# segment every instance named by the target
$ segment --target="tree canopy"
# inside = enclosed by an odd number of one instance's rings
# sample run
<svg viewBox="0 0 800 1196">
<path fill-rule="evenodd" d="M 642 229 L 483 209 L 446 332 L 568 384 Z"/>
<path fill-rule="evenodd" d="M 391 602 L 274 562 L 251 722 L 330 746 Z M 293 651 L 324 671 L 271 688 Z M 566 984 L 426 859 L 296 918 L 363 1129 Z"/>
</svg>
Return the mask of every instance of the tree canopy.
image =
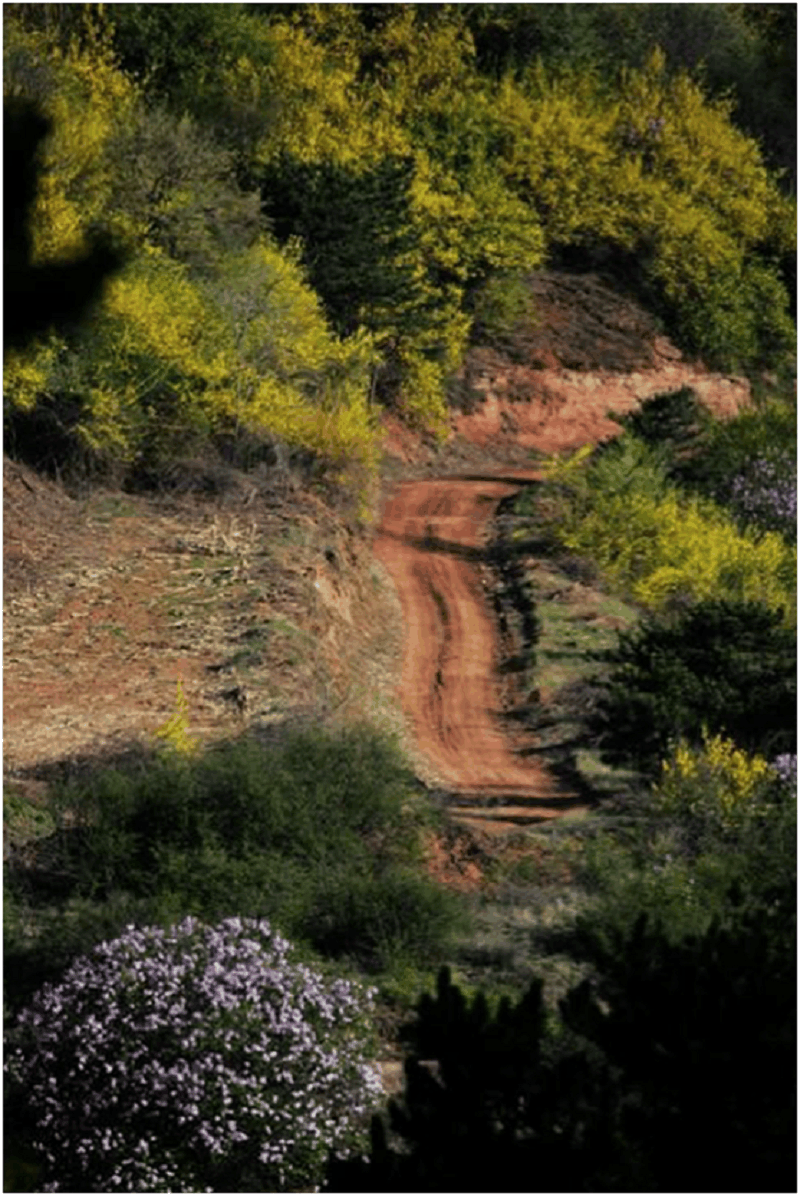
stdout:
<svg viewBox="0 0 800 1196">
<path fill-rule="evenodd" d="M 497 311 L 519 309 L 520 279 L 546 263 L 619 271 L 685 350 L 720 368 L 763 369 L 793 352 L 794 205 L 787 193 L 785 126 L 791 107 L 785 39 L 791 21 L 781 6 L 693 5 L 16 5 L 4 8 L 5 102 L 34 104 L 50 129 L 37 154 L 26 241 L 31 266 L 42 269 L 79 260 L 103 244 L 126 256 L 125 272 L 105 290 L 97 315 L 81 335 L 46 320 L 24 347 L 7 342 L 6 412 L 48 412 L 77 452 L 134 464 L 143 455 L 174 450 L 161 433 L 172 422 L 211 439 L 243 421 L 264 438 L 285 437 L 330 461 L 357 460 L 369 471 L 375 458 L 370 403 L 388 404 L 431 430 L 445 426 L 447 382 L 464 358 L 487 286 Z M 269 351 L 241 358 L 248 335 L 231 327 L 232 313 L 255 305 L 265 340 L 291 337 L 287 313 L 315 310 L 314 334 L 293 337 L 311 354 L 288 376 Z M 269 300 L 243 281 L 258 260 L 269 261 Z M 751 98 L 756 75 L 770 97 L 758 124 Z"/>
</svg>

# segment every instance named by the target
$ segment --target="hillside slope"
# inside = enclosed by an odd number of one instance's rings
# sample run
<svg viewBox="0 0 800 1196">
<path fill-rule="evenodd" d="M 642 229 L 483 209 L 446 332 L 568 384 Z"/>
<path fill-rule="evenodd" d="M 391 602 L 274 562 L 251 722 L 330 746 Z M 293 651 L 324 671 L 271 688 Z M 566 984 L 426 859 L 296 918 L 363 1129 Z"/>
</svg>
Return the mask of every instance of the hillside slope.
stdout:
<svg viewBox="0 0 800 1196">
<path fill-rule="evenodd" d="M 446 499 L 440 485 L 430 483 L 432 499 L 409 485 L 391 494 L 397 480 L 471 472 L 494 479 L 513 465 L 530 470 L 529 450 L 558 451 L 614 434 L 607 411 L 627 411 L 646 396 L 690 384 L 716 413 L 727 416 L 748 399 L 747 382 L 708 373 L 700 364 L 684 362 L 647 316 L 596 278 L 547 273 L 534 280 L 538 324 L 520 332 L 528 357 L 522 362 L 497 349 L 473 349 L 462 370 L 473 393 L 471 410 L 453 411 L 449 441 L 438 449 L 386 416 L 386 504 L 377 539 L 349 525 L 297 480 L 280 471 L 240 473 L 187 462 L 170 492 L 158 496 L 98 491 L 79 501 L 18 463 L 5 462 L 5 766 L 7 778 L 35 778 L 121 752 L 149 738 L 174 710 L 176 683 L 182 682 L 192 732 L 207 742 L 289 719 L 375 717 L 405 730 L 405 741 L 424 780 L 473 792 L 482 776 L 497 789 L 519 794 L 527 785 L 513 756 L 507 776 L 496 763 L 484 774 L 482 734 L 499 743 L 493 712 L 504 706 L 496 674 L 498 630 L 468 551 L 485 541 L 495 504 L 513 482 L 464 483 Z M 469 648 L 442 658 L 444 619 L 462 626 Z M 438 742 L 430 703 L 445 693 L 459 693 L 459 706 L 442 720 Z M 539 777 L 532 788 L 552 797 L 553 779 Z M 426 551 L 426 535 L 439 542 L 436 551 Z M 449 516 L 451 500 L 463 518 Z"/>
</svg>

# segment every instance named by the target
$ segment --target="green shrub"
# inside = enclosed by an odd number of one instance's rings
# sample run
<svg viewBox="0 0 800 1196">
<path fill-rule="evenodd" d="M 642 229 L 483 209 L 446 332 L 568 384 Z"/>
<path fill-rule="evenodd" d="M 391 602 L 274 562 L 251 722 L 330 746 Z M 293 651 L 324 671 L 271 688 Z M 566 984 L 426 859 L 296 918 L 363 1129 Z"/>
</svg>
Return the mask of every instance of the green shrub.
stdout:
<svg viewBox="0 0 800 1196">
<path fill-rule="evenodd" d="M 706 933 L 714 919 L 726 926 L 738 925 L 742 917 L 769 904 L 774 887 L 793 885 L 795 874 L 796 812 L 794 795 L 787 802 L 774 795 L 758 816 L 723 828 L 714 813 L 715 793 L 698 784 L 693 793 L 696 804 L 711 812 L 710 817 L 683 816 L 646 805 L 652 816 L 627 840 L 616 831 L 606 830 L 587 843 L 580 865 L 580 879 L 591 899 L 576 917 L 571 950 L 580 957 L 594 959 L 598 948 L 607 949 L 617 936 L 629 934 L 644 913 L 671 943 L 679 943 L 694 935 Z"/>
<path fill-rule="evenodd" d="M 643 832 L 634 843 L 624 843 L 611 833 L 603 833 L 587 843 L 581 865 L 581 877 L 591 896 L 591 905 L 579 913 L 576 922 L 573 949 L 579 955 L 586 954 L 586 941 L 608 943 L 615 934 L 630 931 L 643 913 L 659 924 L 670 941 L 677 942 L 692 934 L 705 933 L 714 918 L 722 915 L 727 907 L 727 893 L 737 874 L 737 860 L 723 856 L 715 858 L 716 867 L 709 867 L 710 859 L 694 860 L 681 850 L 679 835 Z"/>
<path fill-rule="evenodd" d="M 631 455 L 625 445 L 633 439 L 646 445 L 663 469 L 665 478 L 680 488 L 706 497 L 730 511 L 741 533 L 778 531 L 788 543 L 796 542 L 796 455 L 797 425 L 794 395 L 776 391 L 758 399 L 729 420 L 716 419 L 699 403 L 691 388 L 656 396 L 645 401 L 636 412 L 616 418 L 627 434 L 596 449 L 592 473 L 595 489 L 608 488 L 597 469 L 604 456 Z M 642 472 L 642 489 L 650 492 Z M 645 453 L 640 467 L 644 469 L 648 459 Z"/>
<path fill-rule="evenodd" d="M 784 476 L 791 477 L 796 471 L 797 432 L 797 415 L 794 397 L 772 394 L 750 407 L 744 409 L 730 420 L 708 422 L 692 454 L 674 465 L 674 476 L 678 482 L 725 504 L 730 503 L 735 479 L 745 473 L 754 460 L 764 460 L 784 466 Z"/>
<path fill-rule="evenodd" d="M 708 411 L 699 401 L 694 391 L 685 386 L 676 391 L 660 393 L 644 400 L 639 408 L 628 414 L 613 417 L 631 436 L 653 448 L 666 447 L 673 453 L 694 443 L 700 431 L 714 422 Z"/>
<path fill-rule="evenodd" d="M 295 732 L 271 749 L 250 740 L 210 750 L 197 760 L 171 754 L 150 760 L 131 771 L 102 771 L 84 784 L 68 786 L 58 793 L 58 805 L 75 812 L 85 830 L 77 865 L 83 864 L 81 885 L 90 891 L 100 882 L 112 888 L 128 876 L 131 882 L 146 889 L 156 863 L 168 851 L 192 852 L 211 847 L 239 859 L 258 851 L 275 852 L 310 866 L 337 862 L 370 843 L 372 851 L 397 859 L 413 852 L 414 818 L 403 809 L 410 803 L 410 775 L 392 741 L 375 732 L 363 727 L 337 735 L 321 730 Z"/>
<path fill-rule="evenodd" d="M 617 1141 L 614 1115 L 605 1118 L 600 1110 L 611 1107 L 609 1077 L 602 1064 L 574 1054 L 571 1059 L 555 1058 L 548 1038 L 541 981 L 536 981 L 514 1005 L 507 997 L 492 1011 L 482 992 L 469 1000 L 444 968 L 439 976 L 436 996 L 425 994 L 418 1003 L 418 1015 L 408 1032 L 412 1048 L 406 1064 L 406 1090 L 403 1100 L 390 1103 L 391 1147 L 382 1119 L 374 1118 L 371 1157 L 329 1162 L 328 1188 L 339 1192 L 426 1191 L 488 1192 L 500 1183 L 505 1190 L 581 1190 L 615 1160 Z M 422 1060 L 436 1060 L 436 1074 L 420 1064 Z"/>
<path fill-rule="evenodd" d="M 670 757 L 662 762 L 662 773 L 655 790 L 657 809 L 667 816 L 675 816 L 702 829 L 708 826 L 719 834 L 734 831 L 768 809 L 767 799 L 774 782 L 774 773 L 765 759 L 757 755 L 750 755 L 737 749 L 732 741 L 718 735 L 710 736 L 704 731 L 702 747 L 693 749 L 681 742 L 673 746 Z"/>
<path fill-rule="evenodd" d="M 660 760 L 668 754 L 671 743 L 682 737 L 699 746 L 704 729 L 729 736 L 740 747 L 767 757 L 796 750 L 796 634 L 777 614 L 758 603 L 708 600 L 668 617 L 650 617 L 641 627 L 620 635 L 618 647 L 605 655 L 612 671 L 603 683 L 593 724 L 606 762 L 620 764 L 630 761 L 651 774 L 658 770 Z"/>
<path fill-rule="evenodd" d="M 428 815 L 413 794 L 410 773 L 392 739 L 363 726 L 335 734 L 321 729 L 293 732 L 274 748 L 248 740 L 193 756 L 160 753 L 128 770 L 108 770 L 62 788 L 55 796 L 62 830 L 55 840 L 62 896 L 114 909 L 128 902 L 161 924 L 189 914 L 206 919 L 240 914 L 271 918 L 285 931 L 332 955 L 347 955 L 372 968 L 400 955 L 415 961 L 437 960 L 458 918 L 458 900 L 420 873 L 420 831 Z"/>
<path fill-rule="evenodd" d="M 600 980 L 571 993 L 561 1010 L 571 1029 L 587 1035 L 620 1072 L 627 1110 L 624 1118 L 626 1146 L 640 1166 L 636 1190 L 748 1191 L 766 1186 L 780 1190 L 793 1186 L 796 1147 L 794 1082 L 796 977 L 795 885 L 778 882 L 767 899 L 732 926 L 712 925 L 706 932 L 674 944 L 659 927 L 642 916 L 634 930 L 620 930 L 609 944 L 597 948 L 594 960 Z M 690 1176 L 686 1171 L 687 1158 L 693 1159 Z"/>
<path fill-rule="evenodd" d="M 302 935 L 325 956 L 354 956 L 374 969 L 391 971 L 411 961 L 417 965 L 436 964 L 455 931 L 464 927 L 463 908 L 449 891 L 433 885 L 425 878 L 405 870 L 360 877 L 334 875 L 317 889 L 313 910 L 301 923 Z"/>
<path fill-rule="evenodd" d="M 474 294 L 471 302 L 473 322 L 471 337 L 475 343 L 487 343 L 497 348 L 514 351 L 515 334 L 536 322 L 535 306 L 529 285 L 524 275 L 517 273 L 492 275 Z"/>
</svg>

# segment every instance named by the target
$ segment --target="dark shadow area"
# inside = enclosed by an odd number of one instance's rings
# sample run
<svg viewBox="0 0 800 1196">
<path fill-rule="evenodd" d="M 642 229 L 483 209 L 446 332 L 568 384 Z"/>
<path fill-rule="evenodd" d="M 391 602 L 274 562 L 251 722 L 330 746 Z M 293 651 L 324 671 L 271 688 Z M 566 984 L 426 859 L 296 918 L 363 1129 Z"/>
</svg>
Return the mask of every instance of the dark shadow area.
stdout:
<svg viewBox="0 0 800 1196">
<path fill-rule="evenodd" d="M 495 786 L 490 783 L 484 785 L 480 793 L 472 794 L 463 790 L 450 795 L 448 801 L 451 807 L 467 807 L 471 810 L 482 809 L 488 812 L 502 813 L 504 820 L 512 820 L 506 812 L 508 807 L 552 810 L 564 811 L 581 807 L 585 804 L 583 799 L 566 795 L 548 796 L 527 796 L 516 793 L 499 783 Z M 527 819 L 527 815 L 518 815 L 524 823 Z"/>
<path fill-rule="evenodd" d="M 476 483 L 483 483 L 488 481 L 511 485 L 524 489 L 541 486 L 541 480 L 537 478 L 528 478 L 512 475 L 507 477 L 501 473 L 490 472 L 485 474 L 458 474 L 448 475 L 447 480 L 453 480 Z M 512 500 L 517 496 L 509 496 Z M 504 503 L 510 499 L 502 499 Z M 533 463 L 531 469 L 536 468 Z"/>
<path fill-rule="evenodd" d="M 500 664 L 498 671 L 501 675 L 524 674 L 527 670 L 529 666 L 529 659 L 523 652 L 509 657 Z"/>
<path fill-rule="evenodd" d="M 381 535 L 407 545 L 421 552 L 446 554 L 471 563 L 489 563 L 491 559 L 489 551 L 484 548 L 478 548 L 467 546 L 431 535 L 420 537 L 405 536 L 383 531 Z"/>
<path fill-rule="evenodd" d="M 32 241 L 29 226 L 31 208 L 36 199 L 41 169 L 38 153 L 52 126 L 31 102 L 8 98 L 4 102 L 4 322 L 4 348 L 23 348 L 35 338 L 51 329 L 66 332 L 87 318 L 101 295 L 104 282 L 123 265 L 124 258 L 104 233 L 95 232 L 89 252 L 74 262 L 57 265 L 32 265 Z"/>
</svg>

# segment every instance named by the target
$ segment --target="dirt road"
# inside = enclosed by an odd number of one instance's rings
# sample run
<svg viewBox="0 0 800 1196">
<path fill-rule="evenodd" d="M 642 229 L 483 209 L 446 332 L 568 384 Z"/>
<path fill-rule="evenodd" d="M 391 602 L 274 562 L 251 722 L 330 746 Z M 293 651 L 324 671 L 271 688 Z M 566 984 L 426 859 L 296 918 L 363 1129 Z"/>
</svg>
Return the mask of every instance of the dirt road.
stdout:
<svg viewBox="0 0 800 1196">
<path fill-rule="evenodd" d="M 420 750 L 427 756 L 442 785 L 454 794 L 451 813 L 487 830 L 508 830 L 510 826 L 552 818 L 582 804 L 573 794 L 567 793 L 539 760 L 521 752 L 535 744 L 512 730 L 502 711 L 502 691 L 498 672 L 499 640 L 491 607 L 484 592 L 480 568 L 489 525 L 498 503 L 520 487 L 513 478 L 536 478 L 535 472 L 510 470 L 504 477 L 453 477 L 401 483 L 386 504 L 374 550 L 393 576 L 402 604 L 406 634 L 401 694 L 405 712 Z"/>
</svg>

